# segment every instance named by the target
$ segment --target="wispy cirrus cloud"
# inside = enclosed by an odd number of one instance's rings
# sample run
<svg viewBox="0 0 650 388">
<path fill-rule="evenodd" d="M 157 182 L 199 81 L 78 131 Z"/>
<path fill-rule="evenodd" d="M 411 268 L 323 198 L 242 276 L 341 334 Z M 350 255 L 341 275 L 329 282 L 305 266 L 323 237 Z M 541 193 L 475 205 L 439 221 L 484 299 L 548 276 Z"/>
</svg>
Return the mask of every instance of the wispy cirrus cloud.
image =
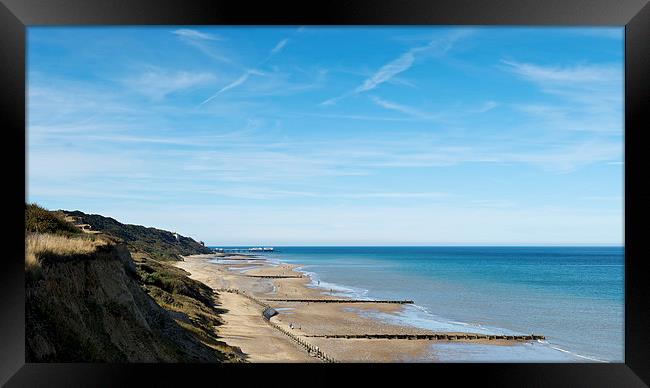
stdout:
<svg viewBox="0 0 650 388">
<path fill-rule="evenodd" d="M 591 38 L 563 28 L 553 33 L 554 39 L 530 39 L 519 30 L 484 29 L 465 41 L 456 28 L 334 29 L 308 27 L 300 37 L 296 28 L 251 29 L 203 27 L 175 27 L 148 31 L 125 30 L 115 45 L 116 31 L 32 31 L 30 46 L 27 123 L 29 199 L 52 208 L 73 208 L 122 217 L 124 221 L 183 230 L 213 244 L 274 242 L 351 244 L 422 243 L 465 241 L 512 242 L 530 241 L 532 235 L 542 241 L 620 241 L 623 140 L 622 136 L 622 47 L 615 34 L 595 31 Z M 324 109 L 317 104 L 328 98 L 340 102 L 335 109 Z M 307 48 L 319 45 L 319 56 L 308 55 Z M 225 224 L 214 219 L 233 219 Z"/>
<path fill-rule="evenodd" d="M 424 200 L 443 199 L 452 197 L 452 194 L 444 192 L 384 192 L 380 191 L 372 192 L 330 192 L 299 190 L 291 190 L 263 187 L 256 185 L 235 185 L 233 186 L 214 188 L 191 188 L 192 191 L 207 194 L 249 199 L 267 199 L 290 198 L 311 198 L 352 200 L 361 199 L 420 199 Z"/>
<path fill-rule="evenodd" d="M 248 80 L 251 75 L 263 76 L 267 75 L 261 71 L 254 69 L 247 69 L 236 79 L 223 87 L 214 94 L 200 103 L 199 106 L 202 106 L 209 102 L 221 94 L 227 91 L 235 88 L 243 84 Z M 288 43 L 290 39 L 288 38 L 284 38 L 279 41 L 271 50 L 266 58 L 260 62 L 254 67 L 259 68 L 269 61 L 272 57 L 281 52 Z"/>
<path fill-rule="evenodd" d="M 180 37 L 191 39 L 196 39 L 213 41 L 222 40 L 222 38 L 216 35 L 197 31 L 198 30 L 186 29 L 179 29 L 171 32 Z"/>
<path fill-rule="evenodd" d="M 372 198 L 395 199 L 433 199 L 446 198 L 451 196 L 451 193 L 441 192 L 364 192 L 360 193 L 352 193 L 332 194 L 333 197 L 355 199 Z"/>
<path fill-rule="evenodd" d="M 122 80 L 123 84 L 138 93 L 146 95 L 154 99 L 159 100 L 172 93 L 208 84 L 214 81 L 216 78 L 212 73 L 206 72 L 174 71 L 170 71 L 152 67 L 138 75 L 128 77 Z"/>
<path fill-rule="evenodd" d="M 278 70 L 277 68 L 267 71 L 260 71 L 258 66 L 257 68 L 245 70 L 241 75 L 220 89 L 215 93 L 201 102 L 198 106 L 202 107 L 225 92 L 240 88 L 237 92 L 237 97 L 244 98 L 256 98 L 272 96 L 287 96 L 307 92 L 322 87 L 325 82 L 326 76 L 326 72 L 318 70 L 297 75 L 293 73 Z M 241 103 L 246 104 L 247 100 L 242 99 Z M 254 82 L 252 82 L 253 76 L 255 76 Z"/>
<path fill-rule="evenodd" d="M 209 102 L 221 94 L 227 91 L 235 88 L 245 83 L 249 78 L 252 75 L 264 76 L 265 74 L 259 71 L 252 69 L 250 69 L 245 72 L 239 77 L 226 85 L 220 89 L 214 94 L 200 103 L 199 106 L 202 106 Z"/>
<path fill-rule="evenodd" d="M 596 83 L 600 84 L 605 83 L 620 82 L 622 75 L 622 68 L 618 65 L 605 65 L 601 64 L 593 65 L 555 66 L 543 66 L 530 63 L 526 63 L 507 60 L 501 60 L 507 69 L 515 73 L 528 80 L 539 83 L 554 82 L 558 82 L 574 84 L 579 83 Z"/>
<path fill-rule="evenodd" d="M 370 96 L 370 98 L 376 105 L 388 110 L 395 111 L 403 114 L 411 120 L 436 120 L 441 121 L 450 120 L 461 115 L 478 114 L 485 113 L 499 106 L 500 104 L 494 101 L 489 100 L 480 105 L 475 108 L 459 108 L 455 107 L 451 108 L 447 108 L 435 114 L 427 112 L 417 108 L 391 101 L 375 96 Z"/>
<path fill-rule="evenodd" d="M 377 105 L 383 108 L 390 110 L 399 112 L 411 117 L 421 119 L 435 119 L 440 117 L 438 116 L 429 114 L 421 111 L 415 108 L 400 104 L 380 98 L 375 96 L 370 96 L 371 100 Z"/>
<path fill-rule="evenodd" d="M 269 54 L 274 55 L 282 51 L 289 41 L 288 37 L 284 39 L 280 40 L 274 47 Z"/>
<path fill-rule="evenodd" d="M 415 54 L 420 48 L 416 48 L 408 51 L 397 58 L 381 67 L 380 69 L 367 79 L 363 81 L 363 83 L 353 90 L 354 94 L 374 89 L 383 83 L 389 80 L 398 74 L 409 69 L 415 61 Z"/>
<path fill-rule="evenodd" d="M 431 40 L 427 45 L 413 47 L 396 58 L 380 67 L 377 71 L 367 78 L 357 87 L 345 94 L 323 101 L 320 105 L 334 105 L 339 101 L 349 96 L 373 90 L 382 84 L 389 81 L 397 75 L 406 71 L 414 65 L 418 56 L 427 54 L 436 56 L 443 55 L 453 48 L 456 42 L 469 34 L 470 30 L 459 30 L 444 37 Z"/>
<path fill-rule="evenodd" d="M 222 53 L 216 50 L 212 45 L 214 42 L 224 40 L 219 36 L 206 33 L 191 29 L 178 29 L 171 32 L 173 34 L 177 36 L 183 42 L 197 49 L 207 56 L 222 63 L 231 64 L 234 62 Z"/>
<path fill-rule="evenodd" d="M 530 63 L 502 60 L 503 69 L 516 75 L 522 79 L 537 86 L 541 92 L 558 98 L 557 102 L 514 104 L 515 108 L 536 118 L 540 124 L 546 124 L 548 128 L 553 128 L 559 130 L 573 130 L 599 132 L 622 133 L 623 125 L 623 69 L 621 65 L 605 64 L 582 64 L 567 66 L 546 66 Z"/>
<path fill-rule="evenodd" d="M 411 49 L 397 58 L 383 66 L 369 77 L 364 80 L 363 83 L 348 93 L 323 101 L 320 105 L 334 105 L 339 101 L 351 95 L 357 94 L 374 89 L 383 83 L 388 81 L 395 76 L 409 69 L 415 61 L 415 49 Z"/>
</svg>

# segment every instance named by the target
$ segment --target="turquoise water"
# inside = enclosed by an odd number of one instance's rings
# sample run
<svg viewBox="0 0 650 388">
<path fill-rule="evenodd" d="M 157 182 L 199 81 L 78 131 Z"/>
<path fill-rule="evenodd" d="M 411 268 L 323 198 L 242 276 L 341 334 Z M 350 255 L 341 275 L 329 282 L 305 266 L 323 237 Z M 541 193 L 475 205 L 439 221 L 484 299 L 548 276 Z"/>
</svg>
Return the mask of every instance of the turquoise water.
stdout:
<svg viewBox="0 0 650 388">
<path fill-rule="evenodd" d="M 333 293 L 361 298 L 410 299 L 416 303 L 400 315 L 374 314 L 377 318 L 428 329 L 506 334 L 544 334 L 547 342 L 505 347 L 466 345 L 431 345 L 438 359 L 453 361 L 536 361 L 549 362 L 556 361 L 579 362 L 605 361 L 622 362 L 624 355 L 624 251 L 622 247 L 276 247 L 276 252 L 265 256 L 282 262 L 302 264 L 301 270 L 311 275 L 312 284 Z"/>
</svg>

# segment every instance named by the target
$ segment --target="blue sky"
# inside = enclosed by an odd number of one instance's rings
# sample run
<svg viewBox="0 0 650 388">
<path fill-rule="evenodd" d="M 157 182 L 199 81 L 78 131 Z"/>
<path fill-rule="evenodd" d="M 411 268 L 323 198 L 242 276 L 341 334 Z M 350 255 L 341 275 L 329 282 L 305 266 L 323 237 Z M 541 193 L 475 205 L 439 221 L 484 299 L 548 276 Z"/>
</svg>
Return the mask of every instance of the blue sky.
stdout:
<svg viewBox="0 0 650 388">
<path fill-rule="evenodd" d="M 623 28 L 369 27 L 167 27 L 32 27 L 28 28 L 27 200 L 52 209 L 74 209 L 111 216 L 121 221 L 174 230 L 215 245 L 596 244 L 621 244 L 623 240 Z"/>
</svg>

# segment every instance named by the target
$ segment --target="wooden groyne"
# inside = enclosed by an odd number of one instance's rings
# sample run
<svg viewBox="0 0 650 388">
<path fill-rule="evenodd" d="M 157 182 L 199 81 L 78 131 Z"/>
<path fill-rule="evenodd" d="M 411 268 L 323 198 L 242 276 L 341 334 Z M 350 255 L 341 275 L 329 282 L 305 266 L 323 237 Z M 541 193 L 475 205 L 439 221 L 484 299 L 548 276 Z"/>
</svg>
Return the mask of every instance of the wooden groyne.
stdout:
<svg viewBox="0 0 650 388">
<path fill-rule="evenodd" d="M 269 320 L 266 320 L 269 324 L 287 336 L 299 345 L 308 351 L 309 354 L 315 357 L 317 357 L 328 363 L 334 363 L 338 362 L 332 357 L 323 352 L 319 347 L 308 343 L 308 342 L 276 323 Z"/>
<path fill-rule="evenodd" d="M 377 304 L 375 303 L 388 304 L 411 304 L 415 303 L 411 300 L 371 300 L 349 299 L 266 299 L 266 301 L 279 302 L 290 302 L 313 303 L 370 303 Z"/>
<path fill-rule="evenodd" d="M 278 279 L 301 278 L 303 278 L 303 276 L 301 275 L 246 275 L 247 277 L 258 278 Z"/>
<path fill-rule="evenodd" d="M 379 339 L 434 340 L 450 341 L 457 340 L 502 340 L 523 341 L 544 340 L 546 336 L 540 335 L 495 335 L 473 334 L 459 334 L 435 333 L 433 334 L 339 334 L 317 335 L 305 335 L 305 337 L 328 338 L 357 339 Z"/>
<path fill-rule="evenodd" d="M 321 359 L 326 362 L 332 363 L 339 362 L 322 351 L 318 347 L 308 343 L 308 342 L 296 335 L 290 332 L 286 329 L 278 324 L 269 320 L 274 316 L 278 314 L 277 311 L 272 308 L 267 304 L 256 298 L 240 290 L 231 288 L 221 288 L 214 291 L 233 293 L 241 295 L 265 308 L 263 309 L 262 316 L 267 323 L 287 336 L 306 350 L 310 355 Z"/>
</svg>

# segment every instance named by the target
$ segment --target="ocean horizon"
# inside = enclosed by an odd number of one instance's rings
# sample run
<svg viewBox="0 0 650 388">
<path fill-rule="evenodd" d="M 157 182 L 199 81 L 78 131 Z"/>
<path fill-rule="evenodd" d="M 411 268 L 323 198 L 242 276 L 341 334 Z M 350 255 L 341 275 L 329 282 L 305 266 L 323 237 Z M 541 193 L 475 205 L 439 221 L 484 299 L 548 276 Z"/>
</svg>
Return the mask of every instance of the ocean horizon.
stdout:
<svg viewBox="0 0 650 388">
<path fill-rule="evenodd" d="M 509 346 L 446 344 L 431 344 L 431 351 L 440 361 L 497 362 L 623 362 L 624 355 L 624 247 L 615 245 L 568 246 L 438 245 L 434 246 L 274 246 L 275 252 L 261 254 L 272 261 L 299 265 L 298 270 L 311 277 L 311 287 L 318 287 L 331 294 L 356 298 L 409 299 L 415 301 L 398 314 L 365 313 L 382 321 L 437 331 L 497 334 L 540 334 L 546 336 L 546 341 Z M 242 245 L 219 248 L 243 249 Z"/>
</svg>

